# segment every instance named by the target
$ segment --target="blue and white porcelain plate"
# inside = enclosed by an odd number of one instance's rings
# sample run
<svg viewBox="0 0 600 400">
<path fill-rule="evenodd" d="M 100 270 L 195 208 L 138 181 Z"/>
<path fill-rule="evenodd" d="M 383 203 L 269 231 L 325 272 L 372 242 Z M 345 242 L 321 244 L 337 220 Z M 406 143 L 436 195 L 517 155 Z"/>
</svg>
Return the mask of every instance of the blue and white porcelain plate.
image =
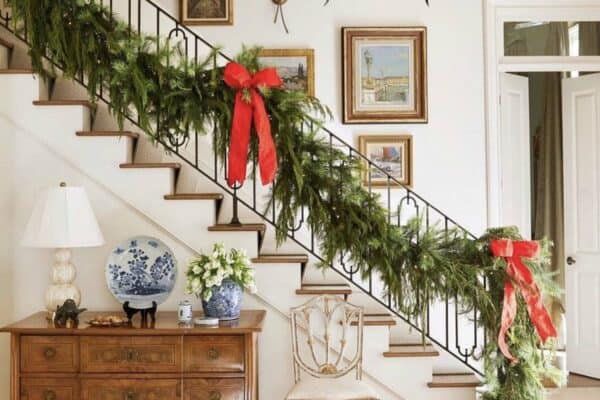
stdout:
<svg viewBox="0 0 600 400">
<path fill-rule="evenodd" d="M 107 285 L 114 296 L 122 303 L 129 301 L 129 306 L 136 309 L 143 309 L 152 307 L 153 301 L 160 305 L 168 298 L 174 287 L 177 275 L 177 262 L 172 252 L 164 243 L 157 239 L 145 236 L 138 236 L 124 241 L 112 251 L 108 258 L 105 273 Z"/>
</svg>

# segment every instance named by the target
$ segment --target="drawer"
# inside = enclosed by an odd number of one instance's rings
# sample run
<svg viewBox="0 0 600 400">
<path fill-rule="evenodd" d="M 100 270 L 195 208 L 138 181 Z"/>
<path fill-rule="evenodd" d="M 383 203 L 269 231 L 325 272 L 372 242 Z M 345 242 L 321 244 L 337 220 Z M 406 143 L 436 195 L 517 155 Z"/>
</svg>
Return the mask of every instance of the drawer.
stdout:
<svg viewBox="0 0 600 400">
<path fill-rule="evenodd" d="M 82 379 L 81 400 L 171 400 L 180 399 L 180 381 L 176 379 L 151 379 L 147 380 L 141 379 Z"/>
<path fill-rule="evenodd" d="M 181 372 L 181 338 L 177 337 L 102 337 L 81 337 L 81 370 L 86 373 L 119 372 Z"/>
<path fill-rule="evenodd" d="M 63 336 L 21 336 L 21 352 L 20 363 L 22 372 L 77 372 L 79 368 L 79 341 L 77 337 Z"/>
<path fill-rule="evenodd" d="M 244 389 L 244 379 L 190 379 L 184 381 L 184 400 L 245 400 Z"/>
<path fill-rule="evenodd" d="M 184 338 L 184 370 L 187 372 L 243 372 L 245 369 L 245 357 L 244 336 L 197 336 Z"/>
<path fill-rule="evenodd" d="M 70 379 L 29 379 L 21 379 L 20 398 L 22 400 L 78 400 L 79 398 L 77 381 Z"/>
</svg>

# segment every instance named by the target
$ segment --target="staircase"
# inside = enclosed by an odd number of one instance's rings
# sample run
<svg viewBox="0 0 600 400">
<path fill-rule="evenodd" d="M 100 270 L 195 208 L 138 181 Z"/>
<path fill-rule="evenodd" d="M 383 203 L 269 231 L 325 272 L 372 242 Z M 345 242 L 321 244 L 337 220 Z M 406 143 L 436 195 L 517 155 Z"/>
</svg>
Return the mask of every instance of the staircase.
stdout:
<svg viewBox="0 0 600 400">
<path fill-rule="evenodd" d="M 268 191 L 255 183 L 233 190 L 227 186 L 211 148 L 210 138 L 197 135 L 187 149 L 176 143 L 160 143 L 170 154 L 154 148 L 132 118 L 123 131 L 118 130 L 104 103 L 95 108 L 85 99 L 84 80 L 75 82 L 60 78 L 48 85 L 28 65 L 26 38 L 18 38 L 0 21 L 0 115 L 21 131 L 29 133 L 54 152 L 195 251 L 207 251 L 211 243 L 222 241 L 231 247 L 245 247 L 257 268 L 257 282 L 262 300 L 282 313 L 316 295 L 329 294 L 342 296 L 352 303 L 366 307 L 365 328 L 364 369 L 369 378 L 386 393 L 386 398 L 460 400 L 475 399 L 479 379 L 475 373 L 481 369 L 474 356 L 482 344 L 483 334 L 455 309 L 451 298 L 440 304 L 431 304 L 425 326 L 419 321 L 409 321 L 392 308 L 391 301 L 381 295 L 382 282 L 375 275 L 364 281 L 344 257 L 324 273 L 314 266 L 322 261 L 313 235 L 303 224 L 305 216 L 298 218 L 298 224 L 281 247 L 276 244 L 276 206 L 266 212 L 262 211 Z M 381 190 L 390 210 L 400 203 L 413 209 L 404 218 L 423 211 L 428 221 L 441 223 L 448 229 L 460 226 L 409 189 L 403 188 L 391 193 L 391 176 L 388 188 Z M 150 1 L 145 1 L 152 12 L 171 21 L 171 27 L 159 31 L 183 34 L 186 44 L 193 39 L 198 57 L 198 42 L 205 47 L 210 46 L 201 38 L 183 27 Z M 141 1 L 127 1 L 114 6 L 114 10 L 135 26 L 132 14 L 142 15 Z M 262 376 L 261 399 L 275 399 L 267 386 L 278 372 L 274 371 Z M 332 147 L 341 147 L 359 156 L 358 152 L 332 133 L 325 130 Z M 427 338 L 427 345 L 421 343 L 422 330 Z M 238 217 L 243 223 L 231 224 Z M 263 364 L 263 369 L 275 367 Z"/>
</svg>

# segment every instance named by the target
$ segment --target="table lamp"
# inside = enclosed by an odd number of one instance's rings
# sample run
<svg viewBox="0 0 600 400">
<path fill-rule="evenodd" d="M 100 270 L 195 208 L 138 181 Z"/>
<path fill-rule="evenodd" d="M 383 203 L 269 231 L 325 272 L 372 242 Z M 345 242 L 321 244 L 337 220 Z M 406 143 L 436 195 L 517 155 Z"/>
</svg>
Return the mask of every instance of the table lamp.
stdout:
<svg viewBox="0 0 600 400">
<path fill-rule="evenodd" d="M 49 316 L 56 312 L 57 306 L 61 306 L 66 299 L 73 299 L 79 307 L 81 299 L 80 291 L 73 283 L 76 277 L 76 270 L 71 261 L 71 248 L 90 247 L 100 246 L 104 244 L 104 240 L 86 193 L 84 187 L 69 187 L 63 182 L 60 186 L 46 190 L 36 203 L 26 228 L 22 242 L 23 246 L 38 248 L 55 248 L 55 261 L 53 267 L 53 281 L 46 291 L 45 300 Z"/>
</svg>

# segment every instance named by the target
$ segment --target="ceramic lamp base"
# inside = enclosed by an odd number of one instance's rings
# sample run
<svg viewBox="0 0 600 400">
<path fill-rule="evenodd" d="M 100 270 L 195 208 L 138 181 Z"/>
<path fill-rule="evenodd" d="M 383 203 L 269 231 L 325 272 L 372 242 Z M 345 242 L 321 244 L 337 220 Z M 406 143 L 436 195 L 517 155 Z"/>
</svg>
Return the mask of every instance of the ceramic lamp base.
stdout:
<svg viewBox="0 0 600 400">
<path fill-rule="evenodd" d="M 76 270 L 71 261 L 71 251 L 68 249 L 57 249 L 55 253 L 55 262 L 53 266 L 53 282 L 47 289 L 45 297 L 45 301 L 49 316 L 53 315 L 56 311 L 58 306 L 62 306 L 66 299 L 73 299 L 78 307 L 80 305 L 81 297 L 80 291 L 73 283 L 76 277 Z"/>
</svg>

